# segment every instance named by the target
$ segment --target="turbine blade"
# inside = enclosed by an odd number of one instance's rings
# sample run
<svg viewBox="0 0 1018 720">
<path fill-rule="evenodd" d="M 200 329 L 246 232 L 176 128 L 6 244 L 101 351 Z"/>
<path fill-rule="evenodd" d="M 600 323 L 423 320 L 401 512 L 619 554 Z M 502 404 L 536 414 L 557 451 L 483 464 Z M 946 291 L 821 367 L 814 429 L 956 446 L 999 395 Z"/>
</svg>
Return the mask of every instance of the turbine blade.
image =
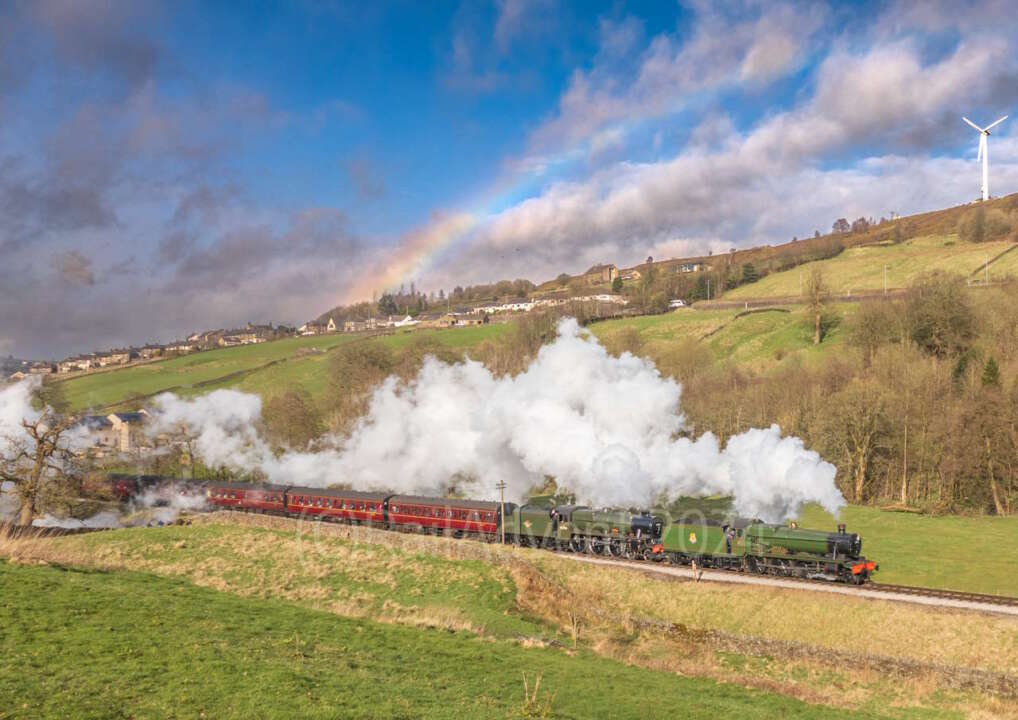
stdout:
<svg viewBox="0 0 1018 720">
<path fill-rule="evenodd" d="M 1005 115 L 993 123 L 987 126 L 984 130 L 984 132 L 987 131 L 996 126 L 1008 118 L 1008 115 Z"/>
<path fill-rule="evenodd" d="M 967 118 L 963 116 L 963 121 L 965 122 L 973 128 L 980 132 L 983 132 L 983 128 L 981 128 L 975 124 Z"/>
</svg>

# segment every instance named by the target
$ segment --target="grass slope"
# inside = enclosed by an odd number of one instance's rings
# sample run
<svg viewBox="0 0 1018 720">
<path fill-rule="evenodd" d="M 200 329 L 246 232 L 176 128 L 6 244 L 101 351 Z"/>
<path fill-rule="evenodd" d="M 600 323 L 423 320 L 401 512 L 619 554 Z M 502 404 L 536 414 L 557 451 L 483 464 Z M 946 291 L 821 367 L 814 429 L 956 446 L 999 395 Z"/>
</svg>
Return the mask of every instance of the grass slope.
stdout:
<svg viewBox="0 0 1018 720">
<path fill-rule="evenodd" d="M 807 363 L 817 362 L 843 351 L 845 337 L 844 322 L 858 310 L 857 303 L 831 303 L 827 310 L 841 320 L 819 347 L 812 344 L 812 332 L 805 310 L 799 305 L 747 312 L 737 309 L 679 310 L 661 315 L 614 320 L 593 324 L 590 328 L 599 339 L 609 341 L 612 335 L 628 328 L 635 328 L 646 345 L 640 353 L 653 356 L 667 351 L 669 347 L 686 342 L 697 342 L 709 348 L 712 360 L 731 362 L 746 368 L 763 369 L 773 366 L 782 358 L 795 356 Z"/>
<path fill-rule="evenodd" d="M 957 689 L 953 667 L 969 673 L 1018 673 L 1018 620 L 799 591 L 681 582 L 628 569 L 596 567 L 541 551 L 253 516 L 203 516 L 190 527 L 143 528 L 46 540 L 0 541 L 0 556 L 14 560 L 0 569 L 0 709 L 16 716 L 204 716 L 467 717 L 673 717 L 677 707 L 685 718 L 726 710 L 750 716 L 835 716 L 845 707 L 864 716 L 941 717 L 976 707 L 999 711 L 1006 701 L 977 688 Z M 541 674 L 540 702 L 522 707 L 523 672 L 531 685 Z"/>
<path fill-rule="evenodd" d="M 274 362 L 301 362 L 296 358 L 299 351 L 314 348 L 326 350 L 353 339 L 354 335 L 334 335 L 319 337 L 285 339 L 261 344 L 212 350 L 106 372 L 84 375 L 59 381 L 72 410 L 103 407 L 127 400 L 133 396 L 148 395 L 169 390 L 184 393 L 197 391 L 204 386 L 228 376 L 237 376 Z"/>
<path fill-rule="evenodd" d="M 908 513 L 886 512 L 872 507 L 848 506 L 841 513 L 841 522 L 845 522 L 849 531 L 859 533 L 864 539 L 863 552 L 881 565 L 876 581 L 1006 595 L 1018 597 L 1018 543 L 1018 517 L 927 516 Z M 808 527 L 834 528 L 838 521 L 816 506 L 808 506 L 800 517 L 801 525 Z"/>
<path fill-rule="evenodd" d="M 60 380 L 70 410 L 79 411 L 88 408 L 103 408 L 127 402 L 139 396 L 149 396 L 166 390 L 185 396 L 206 393 L 219 388 L 235 388 L 267 397 L 292 385 L 302 386 L 314 395 L 326 391 L 328 351 L 348 342 L 379 342 L 392 347 L 400 347 L 420 338 L 432 338 L 449 347 L 466 348 L 504 333 L 508 326 L 500 324 L 443 330 L 424 330 L 400 333 L 369 339 L 364 335 L 344 334 L 280 340 L 261 344 L 214 350 L 121 369 Z M 323 352 L 310 352 L 313 348 Z"/>
<path fill-rule="evenodd" d="M 1014 246 L 1013 242 L 1001 241 L 978 244 L 964 243 L 954 234 L 912 238 L 899 244 L 884 244 L 848 248 L 836 257 L 803 265 L 786 271 L 771 274 L 754 283 L 744 285 L 724 293 L 724 300 L 776 297 L 792 297 L 800 295 L 800 276 L 803 284 L 814 267 L 822 268 L 827 282 L 834 293 L 883 290 L 884 284 L 884 268 L 887 268 L 887 285 L 888 289 L 906 287 L 921 274 L 935 270 L 951 272 L 967 277 L 981 269 L 986 261 Z M 991 280 L 1015 274 L 1018 269 L 1018 258 L 1010 251 L 989 267 Z"/>
<path fill-rule="evenodd" d="M 253 600 L 149 574 L 17 566 L 0 562 L 0 582 L 5 590 L 0 606 L 0 707 L 5 718 L 168 717 L 462 718 L 539 716 L 581 718 L 603 713 L 618 718 L 671 717 L 678 706 L 686 718 L 711 718 L 722 712 L 744 717 L 848 717 L 849 712 L 813 707 L 782 696 L 627 666 L 583 652 L 571 657 L 560 651 L 484 641 L 470 635 L 404 627 L 343 618 L 279 600 Z M 531 684 L 541 675 L 539 699 L 529 707 L 522 702 L 522 674 L 528 672 Z"/>
</svg>

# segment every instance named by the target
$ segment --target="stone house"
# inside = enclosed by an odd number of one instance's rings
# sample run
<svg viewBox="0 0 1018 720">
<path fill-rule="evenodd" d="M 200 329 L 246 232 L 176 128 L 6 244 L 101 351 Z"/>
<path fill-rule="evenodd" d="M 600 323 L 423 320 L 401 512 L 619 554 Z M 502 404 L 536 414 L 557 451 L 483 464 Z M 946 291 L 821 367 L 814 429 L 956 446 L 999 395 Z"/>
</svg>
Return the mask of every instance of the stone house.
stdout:
<svg viewBox="0 0 1018 720">
<path fill-rule="evenodd" d="M 590 285 L 594 285 L 613 282 L 618 275 L 618 268 L 613 264 L 600 264 L 593 266 L 583 274 L 584 281 Z"/>
</svg>

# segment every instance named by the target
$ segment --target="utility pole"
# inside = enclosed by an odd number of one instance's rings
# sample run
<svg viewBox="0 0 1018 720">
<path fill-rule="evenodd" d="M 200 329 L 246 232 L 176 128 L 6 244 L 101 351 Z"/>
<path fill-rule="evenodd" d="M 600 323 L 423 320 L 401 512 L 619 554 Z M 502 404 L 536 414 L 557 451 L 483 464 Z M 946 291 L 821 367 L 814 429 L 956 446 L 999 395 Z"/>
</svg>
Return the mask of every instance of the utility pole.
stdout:
<svg viewBox="0 0 1018 720">
<path fill-rule="evenodd" d="M 504 491 L 506 487 L 506 483 L 503 481 L 499 481 L 495 487 L 500 493 L 500 514 L 501 520 L 500 524 L 501 532 L 501 541 L 504 546 L 505 542 L 505 512 Z"/>
<path fill-rule="evenodd" d="M 989 282 L 988 277 L 988 255 L 986 255 L 985 258 L 984 270 L 985 276 L 984 284 L 988 286 Z"/>
<path fill-rule="evenodd" d="M 709 302 L 711 298 L 710 287 L 710 277 L 708 274 L 707 279 L 707 298 L 708 302 Z"/>
</svg>

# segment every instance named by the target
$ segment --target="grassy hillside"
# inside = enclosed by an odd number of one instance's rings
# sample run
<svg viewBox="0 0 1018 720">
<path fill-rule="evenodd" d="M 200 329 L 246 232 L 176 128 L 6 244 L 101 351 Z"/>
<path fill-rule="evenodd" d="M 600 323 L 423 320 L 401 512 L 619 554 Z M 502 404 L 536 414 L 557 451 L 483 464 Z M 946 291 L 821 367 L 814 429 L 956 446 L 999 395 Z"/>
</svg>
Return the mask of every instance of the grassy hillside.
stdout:
<svg viewBox="0 0 1018 720">
<path fill-rule="evenodd" d="M 821 346 L 814 346 L 804 307 L 795 305 L 750 311 L 736 309 L 680 310 L 661 315 L 605 321 L 591 325 L 592 333 L 613 350 L 625 336 L 635 330 L 638 336 L 637 353 L 655 358 L 663 372 L 677 373 L 676 360 L 681 366 L 683 359 L 705 365 L 721 362 L 748 369 L 761 370 L 776 366 L 783 360 L 787 363 L 799 361 L 814 364 L 836 355 L 845 348 L 845 325 L 858 310 L 857 303 L 831 303 L 829 313 L 838 320 Z M 676 351 L 686 353 L 686 358 L 675 357 Z"/>
<path fill-rule="evenodd" d="M 1015 242 L 1003 241 L 974 244 L 960 241 L 956 234 L 912 238 L 897 245 L 892 243 L 848 248 L 834 258 L 808 263 L 792 269 L 771 274 L 754 283 L 742 285 L 725 293 L 723 299 L 739 299 L 798 296 L 814 266 L 822 269 L 827 283 L 834 294 L 883 290 L 885 269 L 888 290 L 906 287 L 922 274 L 937 270 L 954 273 L 967 277 L 980 271 L 988 260 L 1016 247 Z M 1018 275 L 1018 253 L 1009 252 L 990 265 L 990 280 Z"/>
<path fill-rule="evenodd" d="M 958 590 L 1018 597 L 1018 575 L 1013 571 L 1018 564 L 1018 517 L 990 517 L 928 516 L 909 513 L 880 511 L 876 508 L 850 505 L 842 511 L 840 520 L 833 518 L 817 506 L 807 506 L 799 520 L 803 527 L 834 528 L 838 522 L 846 523 L 848 530 L 862 535 L 864 554 L 881 564 L 877 580 L 881 582 Z"/>
<path fill-rule="evenodd" d="M 342 334 L 280 340 L 261 344 L 213 350 L 112 371 L 81 376 L 57 381 L 70 410 L 77 411 L 87 408 L 106 408 L 139 397 L 149 397 L 160 392 L 171 391 L 184 396 L 204 393 L 221 388 L 235 388 L 267 396 L 293 385 L 304 387 L 313 394 L 324 392 L 326 385 L 326 370 L 329 351 L 351 342 L 377 342 L 389 347 L 401 347 L 417 339 L 434 338 L 437 342 L 452 348 L 466 348 L 505 332 L 506 325 L 494 324 L 446 330 L 424 330 L 400 333 L 369 339 L 362 335 Z"/>
<path fill-rule="evenodd" d="M 0 562 L 0 577 L 5 588 L 0 623 L 19 630 L 0 639 L 0 702 L 6 718 L 160 717 L 273 718 L 427 718 L 586 717 L 597 708 L 610 708 L 613 718 L 665 717 L 673 707 L 683 706 L 683 717 L 713 717 L 718 710 L 742 717 L 847 717 L 849 712 L 811 706 L 771 693 L 762 693 L 635 668 L 587 654 L 572 658 L 559 651 L 503 643 L 493 644 L 468 635 L 347 619 L 278 600 L 245 598 L 143 573 L 72 572 L 46 567 L 19 567 Z M 537 700 L 529 705 L 523 702 L 523 673 L 532 686 L 540 675 Z"/>
<path fill-rule="evenodd" d="M 214 516 L 187 527 L 130 530 L 45 540 L 0 541 L 0 579 L 6 589 L 0 605 L 0 626 L 18 630 L 0 636 L 0 705 L 17 717 L 110 714 L 144 716 L 483 717 L 671 717 L 679 706 L 684 717 L 715 717 L 719 711 L 750 717 L 834 717 L 846 712 L 865 717 L 953 717 L 962 712 L 1006 713 L 1006 701 L 993 695 L 993 673 L 1018 673 L 1013 647 L 1018 620 L 803 592 L 680 582 L 624 569 L 596 567 L 537 551 L 251 516 Z M 523 673 L 530 687 L 542 676 L 537 702 L 523 703 Z M 59 690 L 73 683 L 74 697 Z"/>
</svg>

